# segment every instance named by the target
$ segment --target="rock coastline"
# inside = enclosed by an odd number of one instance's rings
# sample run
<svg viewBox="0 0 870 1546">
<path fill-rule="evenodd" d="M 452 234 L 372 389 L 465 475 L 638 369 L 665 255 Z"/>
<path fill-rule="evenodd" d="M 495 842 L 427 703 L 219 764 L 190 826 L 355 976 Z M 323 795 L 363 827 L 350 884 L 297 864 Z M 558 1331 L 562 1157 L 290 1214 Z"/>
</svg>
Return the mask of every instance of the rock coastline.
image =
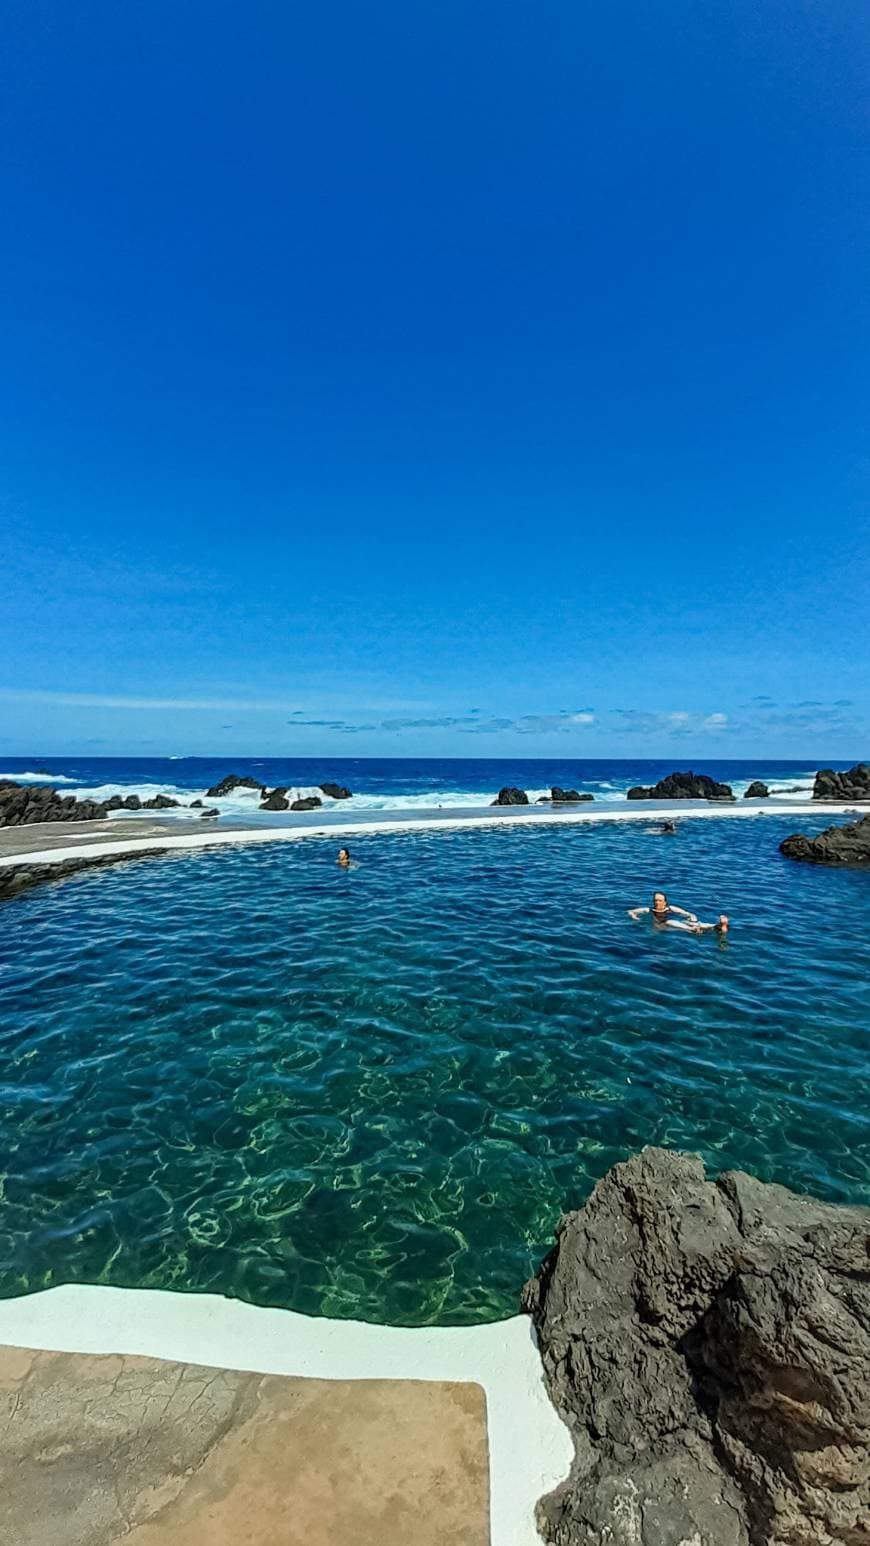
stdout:
<svg viewBox="0 0 870 1546">
<path fill-rule="evenodd" d="M 838 866 L 849 865 L 870 866 L 870 813 L 857 821 L 840 826 L 834 825 L 813 838 L 801 833 L 790 835 L 780 845 L 780 852 L 787 858 L 818 864 Z"/>
<path fill-rule="evenodd" d="M 817 801 L 847 802 L 870 801 L 870 766 L 866 763 L 858 763 L 845 773 L 829 769 L 820 769 L 816 775 L 812 798 Z"/>
<path fill-rule="evenodd" d="M 538 1526 L 551 1546 L 868 1546 L 870 1531 L 870 1209 L 831 1206 L 736 1172 L 708 1181 L 700 1158 L 649 1148 L 604 1176 L 582 1209 L 563 1218 L 554 1248 L 523 1292 L 523 1307 L 535 1321 L 549 1394 L 575 1441 L 575 1457 L 569 1478 L 539 1504 Z"/>
</svg>

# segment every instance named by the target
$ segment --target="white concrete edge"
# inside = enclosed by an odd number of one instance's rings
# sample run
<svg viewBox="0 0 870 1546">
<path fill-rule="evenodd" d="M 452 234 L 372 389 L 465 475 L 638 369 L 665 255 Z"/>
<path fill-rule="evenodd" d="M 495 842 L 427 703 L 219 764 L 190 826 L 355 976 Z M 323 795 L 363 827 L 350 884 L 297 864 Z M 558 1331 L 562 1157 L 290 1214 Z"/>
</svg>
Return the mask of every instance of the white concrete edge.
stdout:
<svg viewBox="0 0 870 1546">
<path fill-rule="evenodd" d="M 0 1344 L 60 1352 L 139 1355 L 254 1372 L 339 1380 L 380 1379 L 477 1382 L 486 1394 L 490 1470 L 491 1546 L 542 1546 L 534 1521 L 535 1502 L 565 1479 L 574 1453 L 570 1436 L 547 1398 L 530 1319 L 520 1315 L 498 1323 L 456 1328 L 401 1328 L 306 1316 L 291 1311 L 263 1308 L 213 1295 L 71 1284 L 0 1302 Z"/>
<path fill-rule="evenodd" d="M 579 824 L 636 821 L 655 823 L 667 819 L 757 818 L 778 815 L 794 817 L 823 814 L 834 816 L 853 813 L 855 807 L 847 803 L 827 804 L 823 806 L 807 804 L 765 807 L 724 805 L 684 809 L 609 809 L 551 812 L 532 808 L 529 812 L 508 817 L 486 813 L 457 816 L 406 817 L 364 822 L 349 820 L 340 823 L 287 828 L 209 830 L 201 833 L 174 835 L 170 834 L 34 851 L 0 857 L 0 867 L 59 863 L 67 859 L 206 848 L 234 844 L 251 844 L 325 837 L 338 838 L 402 832 L 545 824 Z"/>
</svg>

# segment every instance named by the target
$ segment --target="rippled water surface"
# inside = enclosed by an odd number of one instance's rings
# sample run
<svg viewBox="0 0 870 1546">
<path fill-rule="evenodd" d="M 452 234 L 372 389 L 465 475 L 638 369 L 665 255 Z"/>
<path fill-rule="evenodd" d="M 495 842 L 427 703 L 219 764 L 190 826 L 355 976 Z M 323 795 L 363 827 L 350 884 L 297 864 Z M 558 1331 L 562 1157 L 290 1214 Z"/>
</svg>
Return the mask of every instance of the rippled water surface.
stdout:
<svg viewBox="0 0 870 1546">
<path fill-rule="evenodd" d="M 513 1313 L 520 1284 L 548 1245 L 561 1208 L 580 1203 L 603 1170 L 647 1142 L 699 1149 L 714 1170 L 736 1165 L 835 1200 L 870 1200 L 868 1039 L 870 875 L 789 864 L 776 850 L 794 820 L 770 818 L 686 821 L 673 839 L 626 825 L 371 836 L 355 843 L 356 870 L 335 867 L 335 844 L 318 840 L 142 861 L 39 889 L 0 909 L 0 1292 L 10 1294 L 72 1280 L 217 1291 L 313 1313 L 412 1323 L 474 1321 Z M 730 912 L 734 930 L 727 945 L 630 922 L 624 910 L 658 885 L 705 917 Z M 831 820 L 811 816 L 801 827 L 816 831 Z"/>
</svg>

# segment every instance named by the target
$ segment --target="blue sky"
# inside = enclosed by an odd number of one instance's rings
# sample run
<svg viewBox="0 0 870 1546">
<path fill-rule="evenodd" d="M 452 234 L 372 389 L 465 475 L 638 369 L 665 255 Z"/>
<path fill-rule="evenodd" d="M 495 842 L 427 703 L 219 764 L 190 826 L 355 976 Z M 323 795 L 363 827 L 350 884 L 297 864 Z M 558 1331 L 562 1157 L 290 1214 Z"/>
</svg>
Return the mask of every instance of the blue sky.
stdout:
<svg viewBox="0 0 870 1546">
<path fill-rule="evenodd" d="M 572 0 L 307 5 L 150 0 L 147 6 L 16 0 L 4 22 L 0 285 L 0 494 L 3 522 L 0 613 L 0 752 L 627 756 L 778 755 L 819 759 L 870 755 L 867 517 L 867 31 L 864 5 L 837 0 L 598 5 Z"/>
</svg>

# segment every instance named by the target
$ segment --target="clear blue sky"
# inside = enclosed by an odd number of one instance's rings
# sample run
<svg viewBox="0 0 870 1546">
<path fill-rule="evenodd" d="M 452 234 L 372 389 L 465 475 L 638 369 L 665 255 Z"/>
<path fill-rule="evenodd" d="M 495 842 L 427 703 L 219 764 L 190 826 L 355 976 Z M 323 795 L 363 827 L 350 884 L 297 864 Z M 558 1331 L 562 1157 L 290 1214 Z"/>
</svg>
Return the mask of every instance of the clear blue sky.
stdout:
<svg viewBox="0 0 870 1546">
<path fill-rule="evenodd" d="M 5 11 L 0 87 L 2 587 L 0 591 L 0 752 L 491 755 L 870 756 L 868 515 L 868 15 L 862 0 L 755 0 L 594 3 L 589 0 L 338 0 L 332 4 L 207 0 L 11 0 Z"/>
</svg>

